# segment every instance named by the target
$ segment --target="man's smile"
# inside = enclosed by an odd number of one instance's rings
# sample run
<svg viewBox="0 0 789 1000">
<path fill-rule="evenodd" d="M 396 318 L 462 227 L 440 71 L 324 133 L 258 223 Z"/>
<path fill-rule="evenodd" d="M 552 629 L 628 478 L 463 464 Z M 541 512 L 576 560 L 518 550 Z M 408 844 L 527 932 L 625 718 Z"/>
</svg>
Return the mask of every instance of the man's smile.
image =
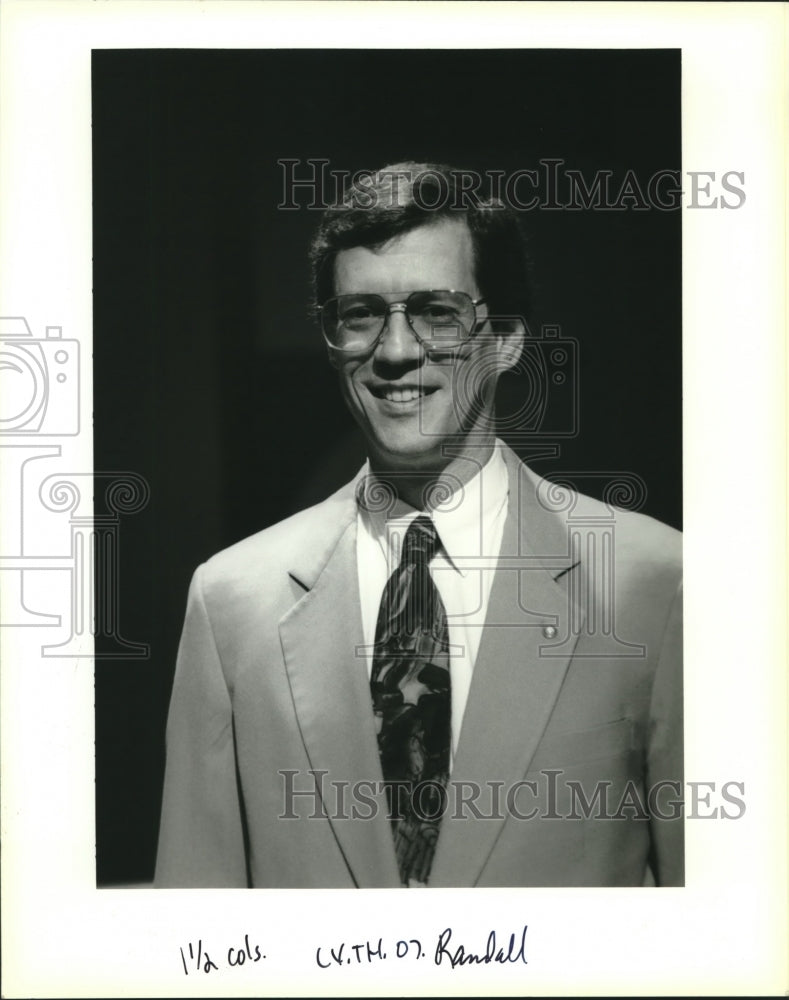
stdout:
<svg viewBox="0 0 789 1000">
<path fill-rule="evenodd" d="M 377 383 L 365 385 L 368 390 L 375 398 L 397 406 L 404 406 L 408 404 L 418 403 L 422 399 L 434 393 L 439 388 L 435 386 L 426 386 L 410 382 L 404 383 Z"/>
</svg>

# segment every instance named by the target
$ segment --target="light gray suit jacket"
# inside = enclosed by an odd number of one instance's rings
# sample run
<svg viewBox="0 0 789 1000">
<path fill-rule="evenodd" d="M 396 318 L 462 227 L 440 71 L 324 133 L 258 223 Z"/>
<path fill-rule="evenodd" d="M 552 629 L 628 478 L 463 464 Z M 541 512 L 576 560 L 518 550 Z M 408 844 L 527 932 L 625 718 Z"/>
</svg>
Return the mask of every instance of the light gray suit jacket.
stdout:
<svg viewBox="0 0 789 1000">
<path fill-rule="evenodd" d="M 529 471 L 508 448 L 509 506 L 499 560 L 451 777 L 451 786 L 430 879 L 431 887 L 683 885 L 682 742 L 681 535 L 651 518 L 555 488 Z M 191 583 L 167 729 L 167 762 L 156 877 L 161 887 L 396 887 L 398 878 L 390 825 L 378 784 L 382 781 L 364 655 L 355 551 L 356 493 L 353 482 L 325 501 L 220 552 L 197 570 Z"/>
</svg>

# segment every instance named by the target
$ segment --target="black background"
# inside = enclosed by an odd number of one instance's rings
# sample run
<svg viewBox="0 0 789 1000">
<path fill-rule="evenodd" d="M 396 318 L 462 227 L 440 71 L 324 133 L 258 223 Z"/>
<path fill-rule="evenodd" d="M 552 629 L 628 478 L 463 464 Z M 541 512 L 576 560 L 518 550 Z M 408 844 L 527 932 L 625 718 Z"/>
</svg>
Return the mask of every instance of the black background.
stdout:
<svg viewBox="0 0 789 1000">
<path fill-rule="evenodd" d="M 620 179 L 631 168 L 644 183 L 658 170 L 680 170 L 680 60 L 678 51 L 318 51 L 123 51 L 93 52 L 94 312 L 94 439 L 96 471 L 135 471 L 151 484 L 148 507 L 123 521 L 120 533 L 120 628 L 127 639 L 151 644 L 148 660 L 96 660 L 97 881 L 101 885 L 143 882 L 152 878 L 164 762 L 164 725 L 189 578 L 196 566 L 219 549 L 324 497 L 354 474 L 365 456 L 307 310 L 310 280 L 305 251 L 318 216 L 309 210 L 282 211 L 282 158 L 329 158 L 331 169 L 355 171 L 407 159 L 446 162 L 483 171 L 537 168 L 539 159 L 558 157 L 589 180 L 601 169 Z M 681 520 L 681 211 L 531 211 L 524 214 L 534 264 L 532 330 L 554 323 L 579 343 L 580 434 L 561 443 L 560 457 L 533 464 L 543 474 L 564 470 L 634 471 L 648 485 L 644 511 L 679 528 Z M 517 378 L 506 389 L 517 397 Z"/>
</svg>

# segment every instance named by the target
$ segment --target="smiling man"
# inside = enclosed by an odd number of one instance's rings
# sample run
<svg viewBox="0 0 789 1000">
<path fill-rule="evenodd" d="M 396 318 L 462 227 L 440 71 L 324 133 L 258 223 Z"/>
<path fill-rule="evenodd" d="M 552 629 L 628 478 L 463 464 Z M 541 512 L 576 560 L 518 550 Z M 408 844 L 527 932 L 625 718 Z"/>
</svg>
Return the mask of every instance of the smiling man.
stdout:
<svg viewBox="0 0 789 1000">
<path fill-rule="evenodd" d="M 435 165 L 407 163 L 385 168 L 326 213 L 311 246 L 317 313 L 342 394 L 367 443 L 368 462 L 352 482 L 325 501 L 220 553 L 197 570 L 192 583 L 168 722 L 168 755 L 156 881 L 159 886 L 331 887 L 677 885 L 683 883 L 680 540 L 677 532 L 649 518 L 563 490 L 562 501 L 495 436 L 495 394 L 499 375 L 518 363 L 525 341 L 526 259 L 517 220 L 507 207 L 458 187 L 456 171 Z"/>
<path fill-rule="evenodd" d="M 479 289 L 474 266 L 475 253 L 470 230 L 462 219 L 438 218 L 374 247 L 355 247 L 339 252 L 334 259 L 334 295 L 322 307 L 324 332 L 340 373 L 341 388 L 347 405 L 367 438 L 371 468 L 388 472 L 437 474 L 472 450 L 479 457 L 479 432 L 487 432 L 489 450 L 493 443 L 493 378 L 486 389 L 484 398 L 468 398 L 457 391 L 457 366 L 490 367 L 501 347 L 482 337 L 467 338 L 469 332 L 483 329 L 488 309 Z M 430 354 L 425 347 L 436 342 L 433 357 L 448 357 L 449 364 L 424 364 Z M 453 444 L 452 457 L 446 453 L 446 444 Z M 400 493 L 408 480 L 400 479 Z"/>
</svg>

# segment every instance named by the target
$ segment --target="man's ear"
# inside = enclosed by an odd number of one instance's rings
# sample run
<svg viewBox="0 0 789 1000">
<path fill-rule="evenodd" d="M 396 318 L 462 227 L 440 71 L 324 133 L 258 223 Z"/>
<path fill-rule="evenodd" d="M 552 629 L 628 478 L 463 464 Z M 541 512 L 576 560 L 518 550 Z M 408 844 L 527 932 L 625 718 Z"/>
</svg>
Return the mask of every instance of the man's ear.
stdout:
<svg viewBox="0 0 789 1000">
<path fill-rule="evenodd" d="M 487 323 L 490 333 L 496 341 L 501 371 L 508 370 L 516 366 L 521 357 L 526 335 L 526 322 L 521 316 L 507 316 L 505 317 L 488 317 Z"/>
</svg>

